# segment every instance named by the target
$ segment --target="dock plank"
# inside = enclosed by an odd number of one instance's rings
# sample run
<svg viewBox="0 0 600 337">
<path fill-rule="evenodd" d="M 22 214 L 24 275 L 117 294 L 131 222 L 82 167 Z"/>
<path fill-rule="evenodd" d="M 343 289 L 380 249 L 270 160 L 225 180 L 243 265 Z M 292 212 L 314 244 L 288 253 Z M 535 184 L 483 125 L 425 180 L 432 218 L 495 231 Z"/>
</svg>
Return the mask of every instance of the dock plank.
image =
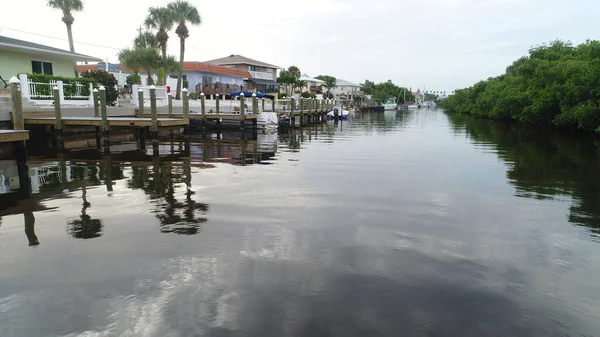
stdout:
<svg viewBox="0 0 600 337">
<path fill-rule="evenodd" d="M 0 130 L 0 143 L 13 142 L 29 140 L 29 131 L 27 130 Z"/>
<path fill-rule="evenodd" d="M 207 120 L 225 119 L 240 120 L 243 116 L 239 114 L 216 114 L 206 114 L 204 115 Z M 194 119 L 203 119 L 203 115 L 198 113 L 189 113 L 187 118 Z M 258 114 L 250 114 L 245 116 L 245 120 L 252 120 L 258 118 Z M 158 113 L 157 116 L 159 118 L 169 118 L 169 113 Z M 172 118 L 183 118 L 183 113 L 173 113 Z M 151 118 L 151 114 L 147 112 L 143 115 L 147 118 Z"/>
</svg>

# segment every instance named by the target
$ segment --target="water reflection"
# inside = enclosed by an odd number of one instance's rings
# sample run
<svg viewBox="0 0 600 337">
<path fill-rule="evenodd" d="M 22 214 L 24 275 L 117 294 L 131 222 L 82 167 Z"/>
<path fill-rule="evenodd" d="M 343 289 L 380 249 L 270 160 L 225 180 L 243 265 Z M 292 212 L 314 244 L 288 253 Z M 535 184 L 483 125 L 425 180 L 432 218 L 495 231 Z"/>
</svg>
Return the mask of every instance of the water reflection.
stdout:
<svg viewBox="0 0 600 337">
<path fill-rule="evenodd" d="M 74 238 L 79 239 L 91 239 L 96 238 L 101 236 L 103 226 L 102 221 L 98 219 L 94 219 L 89 215 L 87 213 L 87 209 L 92 206 L 87 200 L 87 187 L 84 185 L 82 188 L 82 201 L 83 199 L 81 214 L 78 220 L 73 220 L 68 222 L 67 228 L 67 232 Z"/>
<path fill-rule="evenodd" d="M 492 147 L 496 153 L 507 165 L 507 177 L 511 185 L 515 187 L 517 196 L 526 198 L 551 199 L 561 196 L 570 196 L 572 200 L 568 221 L 574 224 L 586 227 L 596 234 L 600 234 L 600 176 L 597 171 L 600 166 L 600 147 L 597 141 L 545 130 L 536 130 L 528 126 L 501 123 L 465 115 L 447 114 L 456 135 L 460 136 L 465 135 L 476 143 Z"/>
</svg>

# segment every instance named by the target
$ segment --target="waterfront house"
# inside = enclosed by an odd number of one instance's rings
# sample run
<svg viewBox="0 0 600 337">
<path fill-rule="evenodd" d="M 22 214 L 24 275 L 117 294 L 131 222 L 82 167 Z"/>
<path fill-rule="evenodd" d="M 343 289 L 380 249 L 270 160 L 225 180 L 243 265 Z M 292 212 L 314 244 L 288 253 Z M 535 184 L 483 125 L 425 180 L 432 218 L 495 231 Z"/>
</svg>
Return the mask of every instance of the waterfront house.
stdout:
<svg viewBox="0 0 600 337">
<path fill-rule="evenodd" d="M 4 81 L 8 82 L 10 78 L 22 73 L 37 73 L 65 77 L 74 77 L 74 63 L 91 61 L 96 62 L 102 60 L 95 57 L 84 55 L 53 47 L 12 38 L 0 36 L 0 75 Z M 4 88 L 4 83 L 0 80 L 0 88 Z"/>
<path fill-rule="evenodd" d="M 337 79 L 335 88 L 331 89 L 331 93 L 333 94 L 335 99 L 355 100 L 354 99 L 362 96 L 363 94 L 361 85 L 342 79 Z"/>
<path fill-rule="evenodd" d="M 204 62 L 212 65 L 216 65 L 249 72 L 250 77 L 245 82 L 245 90 L 250 91 L 259 91 L 265 93 L 277 93 L 279 90 L 279 85 L 277 82 L 277 71 L 279 67 L 268 63 L 252 59 L 239 55 L 231 55 L 229 56 Z"/>
<path fill-rule="evenodd" d="M 207 95 L 213 95 L 217 94 L 224 95 L 233 91 L 240 91 L 245 81 L 250 78 L 249 72 L 200 62 L 184 62 L 183 71 L 183 80 L 187 82 L 187 88 L 189 92 L 194 92 L 198 93 L 203 92 Z M 114 72 L 109 69 L 109 72 L 113 73 L 119 81 L 119 85 L 123 86 L 128 75 L 133 73 L 133 70 L 124 68 L 121 64 L 108 64 L 119 70 L 119 73 Z M 79 66 L 79 71 L 82 72 L 88 70 L 105 70 L 105 63 L 86 65 Z M 172 87 L 176 86 L 177 73 L 172 73 L 169 77 L 167 85 Z M 146 83 L 147 72 L 143 69 L 138 72 L 142 78 L 142 83 Z"/>
<path fill-rule="evenodd" d="M 304 91 L 302 92 L 306 91 L 317 94 L 323 94 L 324 92 L 323 86 L 325 83 L 324 81 L 314 78 L 311 77 L 306 74 L 302 74 L 299 80 L 305 82 L 305 86 L 299 90 Z"/>
</svg>

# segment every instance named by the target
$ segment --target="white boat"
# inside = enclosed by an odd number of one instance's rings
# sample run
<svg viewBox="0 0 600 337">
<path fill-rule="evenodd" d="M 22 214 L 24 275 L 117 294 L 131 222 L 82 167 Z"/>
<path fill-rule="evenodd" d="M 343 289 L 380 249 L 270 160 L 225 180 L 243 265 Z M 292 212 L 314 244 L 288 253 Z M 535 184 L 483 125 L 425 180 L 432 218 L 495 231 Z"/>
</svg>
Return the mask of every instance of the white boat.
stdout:
<svg viewBox="0 0 600 337">
<path fill-rule="evenodd" d="M 397 104 L 396 98 L 392 97 L 390 97 L 386 102 L 381 105 L 384 107 L 384 111 L 398 110 L 397 109 L 398 105 Z"/>
<path fill-rule="evenodd" d="M 343 120 L 347 120 L 348 116 L 351 115 L 349 110 L 346 110 L 341 107 L 343 106 L 337 105 L 335 106 L 334 106 L 333 110 L 328 112 L 327 115 L 327 119 L 330 120 L 334 119 L 336 114 L 342 118 Z M 341 110 L 341 114 L 340 112 Z"/>
</svg>

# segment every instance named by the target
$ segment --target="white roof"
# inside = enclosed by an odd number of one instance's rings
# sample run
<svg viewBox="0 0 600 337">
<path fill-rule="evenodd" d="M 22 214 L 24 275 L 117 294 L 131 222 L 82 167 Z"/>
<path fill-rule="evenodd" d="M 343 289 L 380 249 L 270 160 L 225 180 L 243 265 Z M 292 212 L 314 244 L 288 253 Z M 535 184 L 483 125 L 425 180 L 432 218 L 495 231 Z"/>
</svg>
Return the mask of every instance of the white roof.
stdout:
<svg viewBox="0 0 600 337">
<path fill-rule="evenodd" d="M 360 86 L 362 85 L 358 84 L 342 79 L 337 79 L 336 82 L 336 86 L 345 86 L 358 87 L 362 87 Z"/>
<path fill-rule="evenodd" d="M 311 77 L 306 74 L 302 74 L 300 78 L 301 81 L 311 82 L 320 83 L 325 83 L 324 81 L 314 78 Z"/>
</svg>

